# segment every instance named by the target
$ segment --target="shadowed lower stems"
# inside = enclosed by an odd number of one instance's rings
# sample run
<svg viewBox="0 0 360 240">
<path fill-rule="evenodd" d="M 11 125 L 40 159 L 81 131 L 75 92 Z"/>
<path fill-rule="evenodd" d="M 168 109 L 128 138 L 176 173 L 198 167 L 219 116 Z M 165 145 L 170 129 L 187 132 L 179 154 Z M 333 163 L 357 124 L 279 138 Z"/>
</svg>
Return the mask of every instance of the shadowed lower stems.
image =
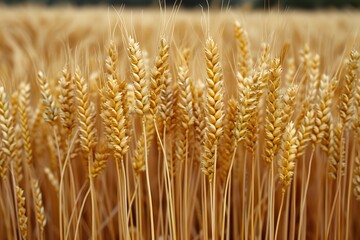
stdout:
<svg viewBox="0 0 360 240">
<path fill-rule="evenodd" d="M 303 198 L 301 199 L 300 214 L 299 226 L 298 233 L 298 240 L 300 240 L 302 235 L 302 228 L 303 224 L 304 210 L 306 205 L 307 199 L 307 194 L 309 183 L 311 173 L 311 169 L 314 156 L 315 150 L 315 146 L 313 146 L 309 163 L 308 173 L 306 181 L 305 189 Z"/>
</svg>

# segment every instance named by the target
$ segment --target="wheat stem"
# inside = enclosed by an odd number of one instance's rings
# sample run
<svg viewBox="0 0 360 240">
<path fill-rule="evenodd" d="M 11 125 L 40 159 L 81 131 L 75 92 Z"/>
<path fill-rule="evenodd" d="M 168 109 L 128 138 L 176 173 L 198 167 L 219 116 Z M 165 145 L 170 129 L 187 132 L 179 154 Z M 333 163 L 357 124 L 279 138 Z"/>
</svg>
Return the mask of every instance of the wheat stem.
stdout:
<svg viewBox="0 0 360 240">
<path fill-rule="evenodd" d="M 313 146 L 309 162 L 308 172 L 305 185 L 304 194 L 302 198 L 301 199 L 300 211 L 300 215 L 298 235 L 298 240 L 300 240 L 301 237 L 303 233 L 302 228 L 303 223 L 304 211 L 307 201 L 307 194 L 309 183 L 311 173 L 311 169 L 315 151 L 315 147 Z"/>
<path fill-rule="evenodd" d="M 277 239 L 280 222 L 282 212 L 283 206 L 284 201 L 285 191 L 282 191 L 281 201 L 280 208 L 278 215 L 276 226 L 275 234 L 275 238 L 273 239 Z"/>
</svg>

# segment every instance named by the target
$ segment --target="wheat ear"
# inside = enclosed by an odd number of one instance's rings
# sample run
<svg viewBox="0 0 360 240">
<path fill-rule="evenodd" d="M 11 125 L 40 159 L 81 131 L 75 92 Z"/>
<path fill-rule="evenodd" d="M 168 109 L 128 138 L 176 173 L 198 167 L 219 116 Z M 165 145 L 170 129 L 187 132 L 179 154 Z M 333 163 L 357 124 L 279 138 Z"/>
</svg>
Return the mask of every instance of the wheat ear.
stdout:
<svg viewBox="0 0 360 240">
<path fill-rule="evenodd" d="M 23 143 L 25 151 L 26 161 L 29 165 L 32 164 L 32 149 L 30 136 L 28 118 L 29 114 L 27 110 L 27 109 L 30 105 L 30 84 L 25 84 L 24 82 L 20 84 L 20 92 L 19 105 L 19 109 L 21 124 L 22 135 Z"/>
<path fill-rule="evenodd" d="M 96 115 L 95 108 L 94 104 L 90 100 L 88 90 L 88 85 L 83 77 L 79 67 L 77 67 L 75 73 L 76 94 L 77 104 L 78 119 L 79 129 L 79 135 L 81 142 L 81 146 L 85 153 L 89 153 L 96 144 L 96 130 L 95 126 L 96 122 Z"/>
<path fill-rule="evenodd" d="M 183 161 L 186 157 L 186 143 L 189 139 L 189 130 L 193 122 L 192 94 L 191 89 L 190 83 L 191 79 L 189 73 L 189 55 L 188 57 L 189 51 L 185 50 L 182 56 L 183 58 L 178 70 L 178 84 L 179 92 L 177 100 L 177 107 L 176 111 L 177 111 L 176 117 L 178 120 L 179 127 L 177 130 L 179 136 L 177 144 L 175 151 L 176 151 L 176 156 L 179 161 Z"/>
<path fill-rule="evenodd" d="M 25 202 L 25 197 L 23 196 L 24 192 L 19 186 L 16 186 L 17 207 L 18 211 L 18 223 L 22 239 L 27 239 L 27 233 L 28 227 L 27 225 L 28 219 L 26 215 Z"/>
<path fill-rule="evenodd" d="M 240 94 L 238 107 L 237 111 L 235 137 L 237 142 L 241 142 L 247 138 L 248 129 L 248 125 L 254 111 L 256 107 L 257 101 L 257 92 L 253 89 L 252 89 L 248 86 L 246 86 L 242 89 L 240 89 Z"/>
<path fill-rule="evenodd" d="M 209 181 L 212 182 L 214 172 L 215 154 L 218 143 L 220 137 L 223 132 L 223 120 L 224 116 L 223 103 L 223 78 L 222 69 L 220 61 L 220 57 L 218 48 L 212 38 L 208 38 L 206 42 L 206 46 L 205 50 L 207 71 L 207 94 L 206 117 L 205 148 L 204 158 L 202 160 L 202 170 L 206 176 L 208 176 Z"/>
<path fill-rule="evenodd" d="M 274 59 L 269 73 L 268 86 L 268 93 L 266 111 L 266 125 L 265 134 L 266 132 L 265 139 L 265 160 L 267 163 L 271 163 L 275 157 L 278 150 L 278 145 L 280 141 L 281 137 L 281 129 L 282 125 L 281 110 L 279 104 L 279 91 L 280 75 L 282 70 L 279 59 Z"/>
<path fill-rule="evenodd" d="M 330 164 L 329 174 L 333 179 L 337 179 L 339 172 L 341 176 L 342 175 L 344 174 L 345 164 L 345 162 L 341 162 L 341 150 L 342 148 L 341 143 L 345 144 L 345 141 L 341 141 L 341 137 L 343 129 L 343 126 L 341 122 L 336 122 L 338 123 L 332 124 L 330 126 L 330 135 L 329 152 L 328 150 L 329 158 L 329 166 Z"/>
<path fill-rule="evenodd" d="M 2 179 L 6 178 L 7 168 L 8 163 L 11 159 L 15 159 L 15 149 L 16 145 L 15 138 L 15 130 L 13 124 L 13 120 L 10 111 L 11 108 L 9 102 L 7 95 L 3 86 L 0 86 L 0 125 L 2 146 L 1 148 L 2 154 L 6 156 L 0 159 L 0 172 Z"/>
<path fill-rule="evenodd" d="M 289 87 L 286 92 L 283 99 L 283 117 L 282 115 L 283 128 L 281 129 L 285 130 L 286 127 L 289 122 L 290 121 L 295 110 L 294 106 L 295 104 L 295 100 L 296 94 L 298 90 L 298 85 L 295 84 L 295 85 Z"/>
<path fill-rule="evenodd" d="M 106 70 L 107 76 L 106 74 L 107 80 L 111 79 L 116 81 L 118 84 L 118 90 L 122 95 L 121 99 L 123 108 L 123 112 L 125 120 L 125 134 L 127 137 L 126 139 L 129 144 L 130 139 L 131 125 L 130 112 L 129 91 L 127 82 L 123 79 L 118 76 L 118 53 L 117 48 L 114 42 L 110 42 L 110 45 L 108 51 L 108 56 L 105 61 Z"/>
<path fill-rule="evenodd" d="M 43 104 L 45 108 L 45 119 L 49 124 L 54 125 L 56 120 L 57 120 L 58 115 L 58 111 L 56 107 L 55 101 L 52 94 L 51 94 L 49 85 L 45 76 L 43 72 L 39 71 L 37 75 L 37 81 L 40 88 L 40 92 L 42 97 Z"/>
<path fill-rule="evenodd" d="M 97 145 L 99 146 L 95 153 L 94 163 L 93 164 L 91 170 L 91 176 L 92 178 L 96 178 L 98 176 L 102 173 L 106 166 L 107 161 L 110 156 L 110 152 L 108 151 L 108 147 L 107 143 L 103 142 L 101 142 Z"/>
<path fill-rule="evenodd" d="M 220 181 L 226 179 L 231 162 L 231 158 L 233 154 L 235 147 L 235 136 L 236 122 L 238 107 L 238 101 L 235 100 L 235 98 L 231 98 L 228 102 L 226 110 L 226 114 L 224 120 L 224 133 L 221 139 L 222 143 L 219 148 L 219 160 L 217 163 L 217 168 L 218 174 Z"/>
<path fill-rule="evenodd" d="M 360 60 L 360 55 L 357 51 L 353 50 L 350 54 L 349 60 L 347 62 L 346 66 L 347 66 L 345 78 L 345 82 L 341 96 L 340 101 L 340 116 L 343 122 L 344 126 L 345 129 L 349 127 L 351 122 L 351 117 L 352 119 L 354 109 L 353 108 L 353 104 L 355 93 L 354 91 L 356 82 L 357 82 L 357 69 L 359 68 Z"/>
<path fill-rule="evenodd" d="M 297 157 L 297 146 L 296 142 L 297 142 L 296 130 L 293 122 L 289 122 L 285 130 L 284 137 L 283 136 L 282 152 L 281 157 L 280 157 L 278 162 L 279 168 L 279 175 L 282 185 L 282 191 L 284 191 L 284 193 L 291 183 L 294 174 L 296 155 Z"/>
<path fill-rule="evenodd" d="M 44 205 L 43 204 L 42 195 L 39 184 L 38 180 L 33 180 L 32 183 L 34 191 L 34 195 L 36 208 L 36 215 L 37 221 L 39 225 L 41 232 L 45 231 L 44 230 L 44 228 L 47 222 L 45 215 Z"/>
<path fill-rule="evenodd" d="M 75 125 L 75 114 L 76 110 L 75 105 L 75 100 L 74 81 L 71 74 L 69 65 L 67 64 L 63 67 L 62 71 L 62 75 L 59 80 L 60 93 L 59 97 L 59 101 L 60 105 L 59 114 L 61 121 L 62 125 L 66 130 L 67 134 L 71 133 L 72 130 Z"/>
<path fill-rule="evenodd" d="M 314 102 L 317 101 L 318 95 L 319 84 L 320 76 L 319 72 L 320 62 L 320 56 L 317 54 L 315 54 L 310 60 L 310 65 L 308 70 L 309 84 L 309 96 L 310 94 L 309 100 L 310 102 Z"/>
<path fill-rule="evenodd" d="M 307 144 L 311 139 L 311 135 L 313 130 L 314 122 L 314 110 L 309 110 L 305 115 L 302 121 L 299 126 L 299 127 L 297 131 L 297 144 L 296 142 L 297 148 L 297 156 L 298 158 L 305 154 L 305 152 Z"/>
<path fill-rule="evenodd" d="M 239 54 L 239 60 L 238 64 L 239 70 L 241 74 L 243 77 L 250 76 L 251 74 L 252 61 L 250 51 L 250 45 L 249 41 L 248 34 L 243 27 L 237 20 L 234 25 L 234 29 L 235 37 Z"/>
<path fill-rule="evenodd" d="M 168 74 L 169 62 L 168 64 L 169 52 L 169 46 L 166 39 L 161 37 L 160 42 L 159 52 L 155 59 L 155 65 L 152 69 L 151 71 L 150 86 L 149 85 L 150 91 L 150 111 L 154 118 L 160 104 L 160 98 L 162 90 L 164 87 L 164 80 L 165 78 Z"/>
<path fill-rule="evenodd" d="M 330 81 L 327 75 L 323 75 L 321 82 L 321 86 L 320 101 L 319 103 L 315 105 L 316 112 L 315 113 L 315 122 L 312 135 L 311 136 L 312 141 L 316 144 L 320 144 L 324 139 L 327 135 L 330 126 L 331 114 L 331 106 L 333 99 L 334 90 L 336 85 L 336 81 Z M 326 145 L 322 144 L 323 149 L 326 150 Z"/>
<path fill-rule="evenodd" d="M 137 42 L 131 37 L 129 37 L 128 57 L 130 61 L 131 70 L 131 74 L 133 81 L 135 97 L 135 112 L 141 116 L 148 113 L 150 106 L 148 99 L 148 88 L 146 78 L 146 74 L 143 56 L 138 42 Z"/>
<path fill-rule="evenodd" d="M 354 185 L 353 192 L 356 198 L 356 200 L 360 201 L 360 157 L 358 156 L 356 156 L 355 161 L 355 165 L 353 175 L 353 183 Z"/>
<path fill-rule="evenodd" d="M 121 91 L 118 82 L 110 75 L 107 80 L 107 85 L 105 89 L 102 94 L 105 95 L 102 104 L 102 109 L 103 111 L 101 115 L 104 123 L 107 137 L 110 143 L 110 146 L 114 153 L 114 155 L 117 161 L 121 161 L 128 150 L 128 137 L 126 134 L 126 119 L 124 114 L 124 110 Z"/>
</svg>

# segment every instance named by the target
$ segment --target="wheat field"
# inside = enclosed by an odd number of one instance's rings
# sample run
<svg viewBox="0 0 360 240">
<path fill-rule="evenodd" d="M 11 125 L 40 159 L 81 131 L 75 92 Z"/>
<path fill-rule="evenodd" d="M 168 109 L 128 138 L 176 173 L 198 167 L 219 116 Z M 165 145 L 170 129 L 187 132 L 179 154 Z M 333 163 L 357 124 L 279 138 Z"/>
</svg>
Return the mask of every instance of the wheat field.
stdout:
<svg viewBox="0 0 360 240">
<path fill-rule="evenodd" d="M 356 11 L 297 12 L 285 11 L 208 10 L 150 9 L 80 8 L 0 7 L 0 151 L 0 239 L 287 239 L 360 239 L 360 97 L 360 14 Z"/>
</svg>

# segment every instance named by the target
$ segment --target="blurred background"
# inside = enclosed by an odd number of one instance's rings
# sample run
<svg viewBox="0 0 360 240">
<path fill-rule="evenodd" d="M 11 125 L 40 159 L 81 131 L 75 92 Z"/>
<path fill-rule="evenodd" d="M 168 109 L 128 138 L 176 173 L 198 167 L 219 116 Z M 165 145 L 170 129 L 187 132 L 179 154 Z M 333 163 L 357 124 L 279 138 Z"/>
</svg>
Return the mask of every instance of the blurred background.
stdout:
<svg viewBox="0 0 360 240">
<path fill-rule="evenodd" d="M 300 8 L 307 9 L 330 8 L 347 8 L 360 7 L 360 0 L 279 0 L 208 0 L 211 7 L 238 7 L 244 6 L 252 8 L 267 8 L 273 6 L 279 6 L 283 8 Z M 159 5 L 159 0 L 0 0 L 0 5 L 3 4 L 11 5 L 24 4 L 61 5 L 122 5 L 132 7 L 136 6 L 141 7 L 149 7 Z M 205 6 L 207 5 L 206 0 L 181 0 L 181 6 L 189 8 L 196 7 L 200 5 Z M 161 0 L 162 4 L 166 3 L 169 7 L 176 3 L 179 4 L 180 1 L 172 0 Z"/>
</svg>

